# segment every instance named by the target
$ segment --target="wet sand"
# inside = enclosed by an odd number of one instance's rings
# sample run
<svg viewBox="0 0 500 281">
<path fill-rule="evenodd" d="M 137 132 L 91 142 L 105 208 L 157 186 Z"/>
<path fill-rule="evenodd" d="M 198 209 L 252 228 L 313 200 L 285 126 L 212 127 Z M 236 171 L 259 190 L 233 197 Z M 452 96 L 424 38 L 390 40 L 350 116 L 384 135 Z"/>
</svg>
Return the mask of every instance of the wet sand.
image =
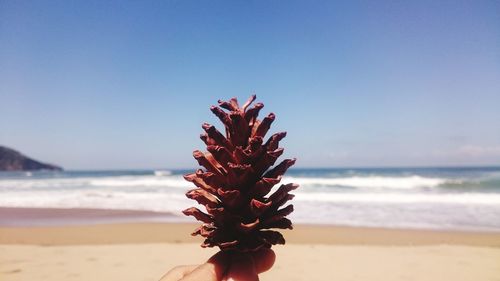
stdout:
<svg viewBox="0 0 500 281">
<path fill-rule="evenodd" d="M 406 230 L 307 225 L 296 225 L 293 231 L 283 231 L 288 245 L 274 247 L 277 257 L 275 266 L 269 271 L 261 275 L 261 280 L 433 280 L 500 280 L 500 233 Z M 31 226 L 0 226 L 0 280 L 95 280 L 158 280 L 168 269 L 181 264 L 201 263 L 217 251 L 216 249 L 203 249 L 198 246 L 202 239 L 188 235 L 197 225 L 186 223 L 108 223 L 87 225 Z M 0 216 L 12 217 L 14 211 L 19 219 L 23 214 L 33 216 L 30 212 L 40 213 L 37 209 L 12 211 L 7 215 L 2 207 Z M 99 216 L 105 216 L 100 210 L 64 210 L 77 216 L 93 214 Z M 57 210 L 42 211 L 53 215 L 59 217 Z M 104 211 L 108 215 L 124 215 L 119 213 Z"/>
</svg>

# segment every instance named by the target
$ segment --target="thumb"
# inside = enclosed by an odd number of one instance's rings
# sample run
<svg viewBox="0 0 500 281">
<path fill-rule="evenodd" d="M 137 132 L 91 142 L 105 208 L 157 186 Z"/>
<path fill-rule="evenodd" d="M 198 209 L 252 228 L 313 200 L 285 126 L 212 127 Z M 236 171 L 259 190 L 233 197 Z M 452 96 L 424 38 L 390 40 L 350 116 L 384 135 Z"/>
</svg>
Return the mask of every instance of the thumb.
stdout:
<svg viewBox="0 0 500 281">
<path fill-rule="evenodd" d="M 232 257 L 231 262 L 226 277 L 228 281 L 257 281 L 259 280 L 257 271 L 256 270 L 254 262 L 252 258 L 249 254 L 235 253 Z"/>
</svg>

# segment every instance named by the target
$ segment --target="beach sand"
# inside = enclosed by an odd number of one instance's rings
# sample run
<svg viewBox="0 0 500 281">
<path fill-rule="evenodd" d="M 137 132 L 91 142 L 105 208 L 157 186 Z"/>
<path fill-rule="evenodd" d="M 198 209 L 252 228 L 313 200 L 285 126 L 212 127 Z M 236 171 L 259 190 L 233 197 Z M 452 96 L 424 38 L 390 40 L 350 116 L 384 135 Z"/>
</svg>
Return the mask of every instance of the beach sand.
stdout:
<svg viewBox="0 0 500 281">
<path fill-rule="evenodd" d="M 500 233 L 452 232 L 378 229 L 304 225 L 297 225 L 293 231 L 284 231 L 288 245 L 274 247 L 277 257 L 275 265 L 270 271 L 261 275 L 261 280 L 424 280 L 430 281 L 447 280 L 500 280 Z M 26 227 L 0 227 L 0 280 L 94 280 L 157 280 L 167 271 L 176 265 L 202 263 L 217 250 L 199 248 L 200 238 L 188 236 L 196 224 L 168 223 L 125 223 L 80 226 Z"/>
</svg>

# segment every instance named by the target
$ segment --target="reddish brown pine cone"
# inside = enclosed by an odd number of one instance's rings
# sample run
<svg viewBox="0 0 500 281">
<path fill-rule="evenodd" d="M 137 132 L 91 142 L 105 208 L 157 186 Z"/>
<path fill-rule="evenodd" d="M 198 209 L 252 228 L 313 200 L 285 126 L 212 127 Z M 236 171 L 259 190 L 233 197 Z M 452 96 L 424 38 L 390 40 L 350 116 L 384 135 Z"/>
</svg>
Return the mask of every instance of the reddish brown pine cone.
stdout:
<svg viewBox="0 0 500 281">
<path fill-rule="evenodd" d="M 192 206 L 182 212 L 186 215 L 191 216 L 204 223 L 191 234 L 205 237 L 202 247 L 212 247 L 217 246 L 222 250 L 254 251 L 264 247 L 269 248 L 273 245 L 286 243 L 282 234 L 270 229 L 292 229 L 292 222 L 285 217 L 293 211 L 293 205 L 281 207 L 295 196 L 288 193 L 299 186 L 295 184 L 283 184 L 273 193 L 268 195 L 274 185 L 278 184 L 286 170 L 295 163 L 295 159 L 287 159 L 272 168 L 279 156 L 283 153 L 284 149 L 278 147 L 279 141 L 287 135 L 284 131 L 273 135 L 264 142 L 264 137 L 276 117 L 272 112 L 262 120 L 257 119 L 259 111 L 264 107 L 263 103 L 257 103 L 249 108 L 257 96 L 253 95 L 241 108 L 236 98 L 227 101 L 219 101 L 219 107 L 212 106 L 211 111 L 221 120 L 225 127 L 226 137 L 213 126 L 206 123 L 201 126 L 206 132 L 200 136 L 207 146 L 208 152 L 194 151 L 193 156 L 203 168 L 184 176 L 186 180 L 195 184 L 197 188 L 187 192 L 186 196 L 205 206 L 206 213 Z"/>
</svg>

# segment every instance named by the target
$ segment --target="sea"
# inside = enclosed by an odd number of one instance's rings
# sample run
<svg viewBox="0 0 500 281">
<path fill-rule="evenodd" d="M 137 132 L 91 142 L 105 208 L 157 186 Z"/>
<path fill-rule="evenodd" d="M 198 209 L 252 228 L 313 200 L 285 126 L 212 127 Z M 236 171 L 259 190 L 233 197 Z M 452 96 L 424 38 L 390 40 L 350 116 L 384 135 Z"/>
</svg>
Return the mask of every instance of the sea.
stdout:
<svg viewBox="0 0 500 281">
<path fill-rule="evenodd" d="M 390 228 L 480 231 L 500 232 L 500 167 L 489 167 L 455 168 L 352 168 L 290 169 L 280 183 L 296 183 L 301 186 L 294 191 L 295 197 L 291 202 L 296 210 L 289 216 L 295 223 Z M 158 212 L 166 215 L 154 219 L 169 222 L 193 222 L 193 218 L 184 216 L 180 211 L 197 204 L 183 195 L 195 186 L 183 179 L 183 175 L 192 171 L 184 170 L 129 170 L 125 171 L 58 171 L 0 172 L 0 207 L 125 210 L 146 211 Z"/>
</svg>

